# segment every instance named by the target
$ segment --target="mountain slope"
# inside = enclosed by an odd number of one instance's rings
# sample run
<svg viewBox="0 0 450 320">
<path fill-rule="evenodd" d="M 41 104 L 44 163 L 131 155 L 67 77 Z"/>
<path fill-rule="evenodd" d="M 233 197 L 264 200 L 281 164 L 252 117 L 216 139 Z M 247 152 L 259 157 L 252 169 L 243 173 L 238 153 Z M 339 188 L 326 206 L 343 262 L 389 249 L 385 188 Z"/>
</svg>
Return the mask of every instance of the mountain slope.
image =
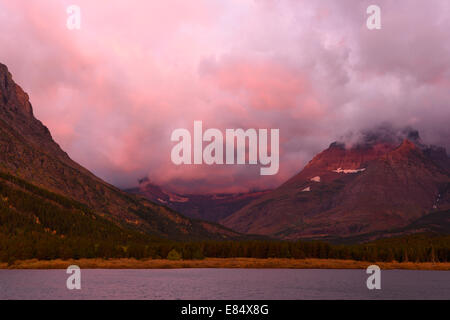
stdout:
<svg viewBox="0 0 450 320">
<path fill-rule="evenodd" d="M 68 198 L 30 184 L 23 180 L 5 173 L 0 173 L 0 261 L 13 261 L 17 259 L 27 259 L 34 258 L 43 259 L 89 257 L 136 256 L 133 250 L 138 247 L 144 248 L 152 243 L 159 243 L 158 239 L 147 234 L 130 228 L 125 228 L 97 215 L 85 205 Z"/>
<path fill-rule="evenodd" d="M 14 82 L 10 73 L 5 65 L 0 64 L 0 171 L 13 175 L 37 186 L 85 204 L 99 215 L 120 225 L 127 225 L 154 235 L 179 239 L 227 238 L 237 236 L 238 234 L 214 224 L 189 219 L 168 208 L 155 204 L 140 197 L 130 195 L 103 181 L 75 162 L 54 142 L 48 129 L 38 120 L 34 117 L 28 95 Z"/>
<path fill-rule="evenodd" d="M 359 144 L 348 150 L 343 144 L 334 143 L 326 150 L 317 155 L 300 173 L 272 192 L 253 202 L 222 221 L 224 225 L 239 231 L 274 236 L 286 239 L 311 238 L 344 237 L 403 227 L 434 211 L 448 208 L 450 203 L 450 174 L 447 166 L 448 156 L 441 149 L 424 147 L 420 142 L 410 137 L 399 144 L 394 141 L 386 141 L 382 139 Z"/>
<path fill-rule="evenodd" d="M 433 235 L 435 236 L 450 235 L 450 208 L 442 211 L 434 211 L 416 220 L 404 227 L 388 229 L 388 230 L 377 231 L 354 236 L 344 237 L 333 237 L 323 238 L 320 240 L 325 240 L 331 243 L 345 244 L 366 243 L 380 239 L 419 235 Z"/>
</svg>

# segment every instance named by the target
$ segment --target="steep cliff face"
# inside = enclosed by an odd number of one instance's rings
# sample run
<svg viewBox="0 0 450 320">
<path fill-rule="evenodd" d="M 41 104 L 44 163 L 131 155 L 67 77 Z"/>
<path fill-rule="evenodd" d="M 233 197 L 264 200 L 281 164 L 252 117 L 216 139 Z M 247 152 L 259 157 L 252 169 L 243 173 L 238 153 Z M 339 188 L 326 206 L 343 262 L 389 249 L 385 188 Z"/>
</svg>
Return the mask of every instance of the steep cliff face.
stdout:
<svg viewBox="0 0 450 320">
<path fill-rule="evenodd" d="M 71 198 L 87 205 L 98 214 L 116 222 L 153 234 L 166 237 L 181 238 L 226 238 L 236 236 L 236 233 L 216 225 L 193 221 L 165 207 L 158 205 L 139 197 L 130 195 L 103 181 L 75 162 L 65 153 L 53 139 L 48 129 L 38 120 L 33 115 L 33 111 L 27 94 L 14 82 L 10 72 L 5 65 L 0 64 L 0 171 L 16 176 L 28 182 L 51 191 Z"/>
<path fill-rule="evenodd" d="M 352 236 L 377 231 L 381 231 L 404 226 L 430 213 L 440 210 L 448 209 L 450 201 L 450 172 L 447 165 L 448 159 L 444 149 L 424 146 L 417 136 L 410 140 L 406 139 L 400 143 L 373 138 L 370 143 L 358 144 L 351 148 L 346 148 L 342 143 L 333 143 L 330 147 L 314 157 L 302 171 L 277 189 L 248 205 L 221 222 L 225 225 L 242 232 L 270 235 L 287 239 L 294 239 L 306 237 L 315 237 Z"/>
</svg>

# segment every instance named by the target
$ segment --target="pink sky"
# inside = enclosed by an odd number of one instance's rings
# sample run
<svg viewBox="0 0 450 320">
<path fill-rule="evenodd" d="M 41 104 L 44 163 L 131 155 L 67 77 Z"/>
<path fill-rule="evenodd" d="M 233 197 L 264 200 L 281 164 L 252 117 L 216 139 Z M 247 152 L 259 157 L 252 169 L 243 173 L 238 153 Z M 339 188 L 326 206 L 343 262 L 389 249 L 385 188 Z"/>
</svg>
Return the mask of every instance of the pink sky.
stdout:
<svg viewBox="0 0 450 320">
<path fill-rule="evenodd" d="M 0 61 L 8 66 L 16 81 L 29 93 L 35 114 L 51 131 L 54 138 L 71 157 L 104 179 L 121 187 L 135 186 L 139 178 L 147 176 L 156 183 L 191 191 L 242 191 L 252 188 L 275 187 L 300 170 L 312 156 L 349 131 L 357 131 L 387 120 L 397 126 L 411 125 L 419 129 L 425 141 L 450 147 L 450 4 L 448 0 L 369 1 L 233 0 L 99 1 L 7 0 L 0 3 Z M 205 128 L 280 128 L 280 173 L 275 176 L 259 176 L 259 166 L 174 166 L 170 160 L 172 130 L 182 127 L 192 130 L 193 120 L 202 120 Z M 366 7 L 376 3 L 382 8 L 382 30 L 370 31 L 366 28 Z M 77 4 L 82 10 L 81 30 L 71 31 L 66 28 L 66 6 Z"/>
</svg>

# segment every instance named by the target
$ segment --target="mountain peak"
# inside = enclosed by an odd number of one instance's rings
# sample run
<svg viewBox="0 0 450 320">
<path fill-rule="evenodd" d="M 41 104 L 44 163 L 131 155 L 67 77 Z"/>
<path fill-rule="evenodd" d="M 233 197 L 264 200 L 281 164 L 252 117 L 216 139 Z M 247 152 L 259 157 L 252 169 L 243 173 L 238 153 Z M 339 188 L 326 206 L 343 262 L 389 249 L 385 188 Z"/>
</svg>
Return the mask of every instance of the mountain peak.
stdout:
<svg viewBox="0 0 450 320">
<path fill-rule="evenodd" d="M 5 111 L 11 113 L 19 113 L 28 117 L 34 116 L 33 115 L 32 107 L 30 103 L 28 94 L 24 92 L 22 88 L 14 82 L 11 74 L 8 69 L 6 65 L 0 63 L 0 111 Z"/>
<path fill-rule="evenodd" d="M 404 160 L 407 158 L 411 157 L 412 154 L 422 154 L 422 152 L 415 143 L 414 143 L 408 139 L 404 139 L 400 145 L 395 149 L 393 151 L 386 155 L 388 158 L 395 159 Z"/>
<path fill-rule="evenodd" d="M 407 150 L 412 150 L 417 149 L 416 145 L 411 141 L 405 138 L 401 144 L 398 149 Z"/>
<path fill-rule="evenodd" d="M 415 220 L 437 209 L 445 209 L 449 207 L 448 191 L 450 178 L 450 162 L 443 148 L 429 147 L 422 144 L 417 131 L 397 131 L 387 129 L 367 135 L 367 139 L 353 140 L 353 144 L 332 143 L 329 148 L 316 155 L 300 172 L 278 188 L 249 204 L 223 221 L 224 225 L 236 230 L 248 233 L 270 235 L 287 239 L 336 237 L 382 231 L 394 227 L 403 227 Z"/>
<path fill-rule="evenodd" d="M 406 139 L 420 147 L 422 143 L 418 130 L 410 127 L 395 127 L 388 123 L 384 123 L 369 129 L 363 130 L 356 133 L 350 132 L 340 138 L 338 142 L 333 143 L 330 147 L 335 146 L 340 146 L 344 145 L 347 149 L 361 148 L 366 149 L 378 145 L 385 145 L 398 146 Z"/>
</svg>

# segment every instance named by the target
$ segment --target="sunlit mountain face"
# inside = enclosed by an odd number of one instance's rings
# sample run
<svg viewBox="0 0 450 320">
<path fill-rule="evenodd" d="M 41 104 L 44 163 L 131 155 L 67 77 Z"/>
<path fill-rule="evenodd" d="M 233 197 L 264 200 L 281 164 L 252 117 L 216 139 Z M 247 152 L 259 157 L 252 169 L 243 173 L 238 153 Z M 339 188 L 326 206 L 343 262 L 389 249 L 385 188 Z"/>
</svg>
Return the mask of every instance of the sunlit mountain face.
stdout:
<svg viewBox="0 0 450 320">
<path fill-rule="evenodd" d="M 401 137 L 392 134 L 382 135 L 375 131 L 365 133 L 362 140 L 348 147 L 343 143 L 334 143 L 327 149 L 315 156 L 302 171 L 275 190 L 254 201 L 222 221 L 224 225 L 243 232 L 271 235 L 287 239 L 344 237 L 402 228 L 421 218 L 430 214 L 446 211 L 450 208 L 450 162 L 445 149 L 433 146 L 427 146 L 422 143 L 417 131 L 404 130 Z M 448 225 L 447 215 L 440 215 L 442 225 Z"/>
</svg>

